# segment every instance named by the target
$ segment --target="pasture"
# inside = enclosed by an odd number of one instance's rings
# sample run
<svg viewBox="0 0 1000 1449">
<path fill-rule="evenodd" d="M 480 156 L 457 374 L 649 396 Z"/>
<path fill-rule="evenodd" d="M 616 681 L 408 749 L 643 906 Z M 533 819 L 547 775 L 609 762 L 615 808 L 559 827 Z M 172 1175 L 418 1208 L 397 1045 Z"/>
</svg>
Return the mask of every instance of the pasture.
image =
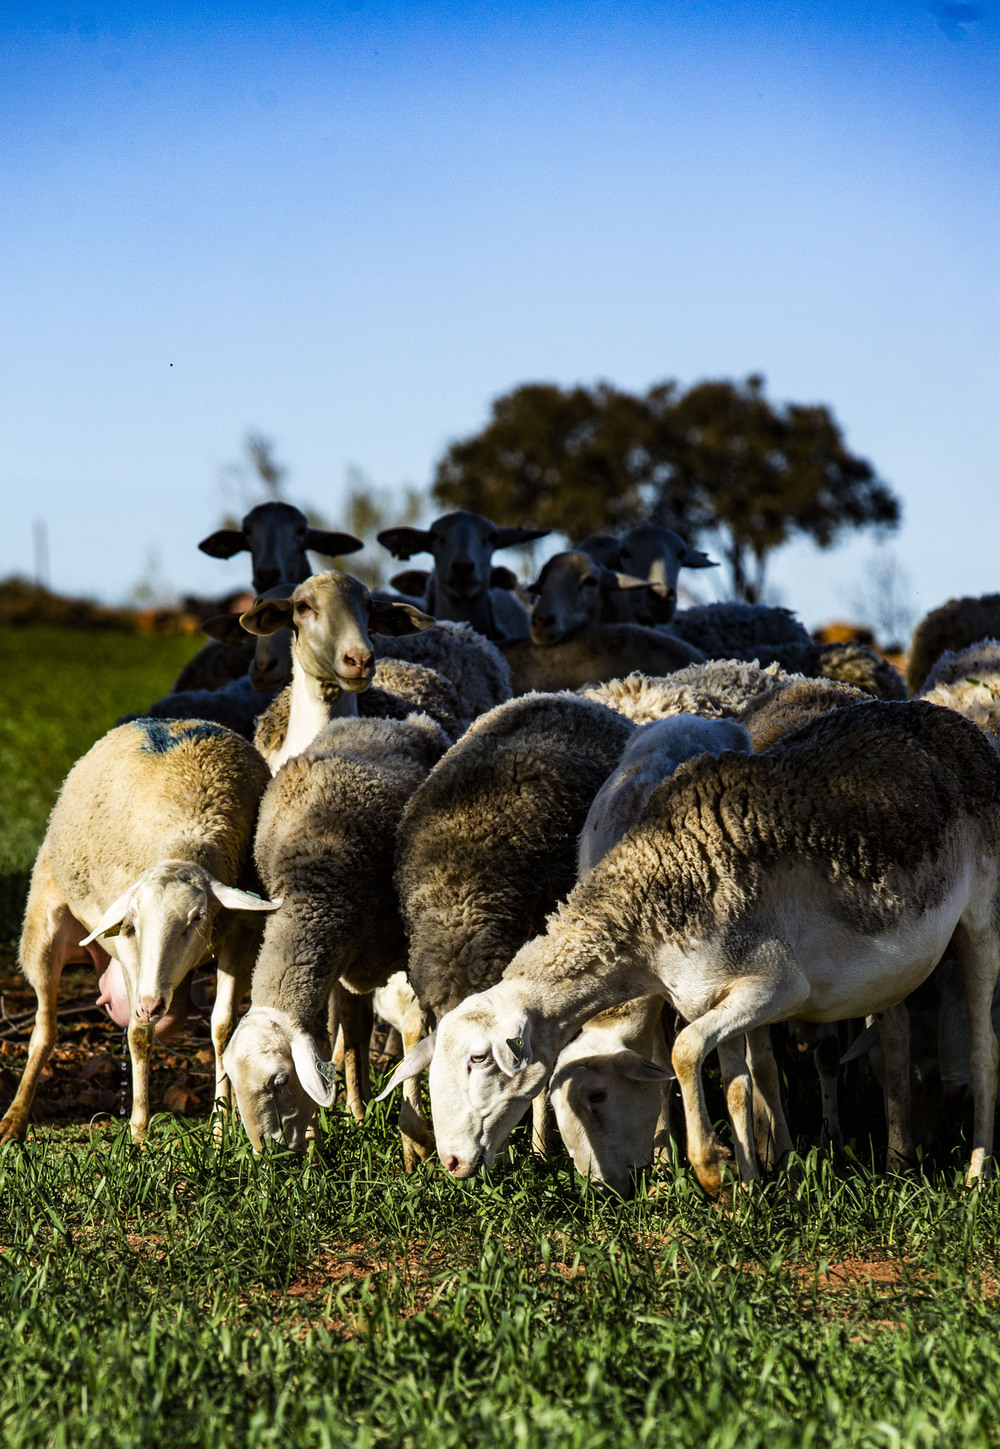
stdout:
<svg viewBox="0 0 1000 1449">
<path fill-rule="evenodd" d="M 530 1158 L 523 1128 L 493 1173 L 456 1184 L 431 1164 L 404 1176 L 393 1102 L 372 1109 L 361 1127 L 339 1107 L 321 1116 L 323 1149 L 301 1165 L 275 1149 L 255 1158 L 238 1128 L 216 1150 L 209 1134 L 204 1026 L 154 1056 L 154 1126 L 146 1149 L 131 1146 L 121 1112 L 121 1036 L 84 1012 L 64 1022 L 60 1048 L 39 1089 L 35 1127 L 26 1146 L 0 1152 L 0 1441 L 6 1446 L 428 1445 L 624 1449 L 628 1446 L 1000 1445 L 1000 1186 L 962 1187 L 966 1145 L 893 1179 L 874 1170 L 875 1145 L 861 1138 L 838 1166 L 807 1144 L 794 1172 L 727 1206 L 708 1201 L 683 1161 L 649 1174 L 644 1192 L 628 1204 L 593 1193 L 561 1154 L 543 1165 Z M 73 760 L 122 713 L 162 694 L 198 641 L 24 629 L 2 637 L 13 689 L 0 725 L 0 875 L 4 880 L 2 991 L 12 1017 L 28 1009 L 13 977 L 16 904 L 57 787 Z M 0 1086 L 7 1095 L 24 1062 L 25 1027 L 4 1026 Z M 86 1001 L 94 980 L 82 971 L 67 981 L 66 1002 Z"/>
</svg>

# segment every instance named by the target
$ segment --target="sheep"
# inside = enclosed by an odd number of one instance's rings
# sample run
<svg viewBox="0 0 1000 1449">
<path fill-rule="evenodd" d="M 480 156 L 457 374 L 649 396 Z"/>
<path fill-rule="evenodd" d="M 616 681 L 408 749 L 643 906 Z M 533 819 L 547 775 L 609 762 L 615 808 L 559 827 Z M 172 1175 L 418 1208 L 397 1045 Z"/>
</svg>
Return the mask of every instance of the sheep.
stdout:
<svg viewBox="0 0 1000 1449">
<path fill-rule="evenodd" d="M 530 622 L 530 633 L 533 644 L 551 646 L 602 623 L 620 622 L 653 625 L 669 622 L 676 608 L 676 588 L 673 583 L 649 582 L 607 569 L 582 551 L 556 553 L 546 561 L 537 578 L 525 591 L 533 600 Z"/>
<path fill-rule="evenodd" d="M 750 700 L 739 717 L 748 731 L 755 752 L 760 753 L 822 714 L 862 702 L 868 697 L 862 690 L 821 678 L 798 678 Z"/>
<path fill-rule="evenodd" d="M 589 536 L 574 545 L 574 551 L 587 554 L 597 563 L 609 569 L 619 569 L 621 565 L 619 550 L 619 540 L 616 536 L 608 534 L 598 534 Z"/>
<path fill-rule="evenodd" d="M 750 651 L 759 646 L 811 643 L 809 634 L 791 611 L 779 607 L 738 602 L 724 602 L 690 608 L 676 613 L 671 623 L 671 632 L 701 650 L 707 658 L 755 657 Z"/>
<path fill-rule="evenodd" d="M 669 1119 L 663 1082 L 672 1075 L 666 1053 L 662 1021 L 664 998 L 655 994 L 614 1007 L 586 1023 L 556 1061 L 549 1090 L 557 1125 L 579 1172 L 627 1196 L 633 1170 L 649 1161 L 656 1147 L 666 1147 Z M 577 877 L 581 881 L 638 820 L 653 790 L 685 761 L 703 753 L 753 752 L 748 730 L 733 720 L 677 715 L 638 728 L 626 746 L 619 765 L 594 797 L 579 839 Z"/>
<path fill-rule="evenodd" d="M 416 714 L 405 720 L 333 719 L 308 748 L 284 764 L 269 785 L 262 801 L 255 845 L 256 866 L 269 893 L 282 896 L 282 906 L 268 919 L 253 976 L 251 1006 L 229 1042 L 224 1058 L 247 1134 L 258 1151 L 265 1137 L 283 1142 L 296 1153 L 304 1150 L 318 1105 L 329 1106 L 335 1096 L 331 1075 L 320 1070 L 332 1047 L 326 1035 L 330 992 L 336 988 L 344 1040 L 344 1063 L 349 1109 L 360 1120 L 369 1096 L 368 1045 L 372 1024 L 371 991 L 387 981 L 405 960 L 406 944 L 392 883 L 393 851 L 397 826 L 406 801 L 448 747 L 446 735 L 428 716 Z"/>
<path fill-rule="evenodd" d="M 493 1161 L 512 1127 L 544 1086 L 561 1047 L 595 1013 L 641 995 L 663 993 L 687 1023 L 673 1042 L 672 1061 L 684 1101 L 688 1155 L 703 1189 L 719 1192 L 727 1160 L 707 1117 L 701 1078 L 703 1058 L 715 1048 L 729 1061 L 728 1105 L 742 1182 L 759 1176 L 752 1143 L 751 1071 L 761 1111 L 784 1128 L 776 1073 L 758 1058 L 768 1024 L 794 1017 L 825 1022 L 881 1011 L 898 1003 L 930 974 L 954 934 L 968 998 L 974 1126 L 968 1181 L 980 1179 L 991 1151 L 999 1056 L 989 1014 L 1000 961 L 1000 761 L 978 729 L 955 713 L 925 703 L 868 701 L 826 714 L 763 755 L 701 756 L 654 790 L 642 819 L 549 918 L 547 931 L 521 949 L 500 983 L 456 1006 L 394 1072 L 389 1087 L 429 1065 L 432 1113 L 439 1154 L 448 1172 L 461 1179 Z M 748 1063 L 736 1043 L 746 1034 Z"/>
<path fill-rule="evenodd" d="M 205 689 L 213 690 L 246 676 L 254 661 L 254 640 L 239 628 L 235 635 L 223 643 L 212 637 L 184 666 L 171 686 L 170 694 Z"/>
<path fill-rule="evenodd" d="M 672 530 L 657 525 L 645 524 L 631 529 L 621 537 L 618 549 L 619 567 L 631 576 L 661 584 L 675 593 L 681 567 L 700 569 L 719 566 L 705 554 L 689 546 L 681 536 Z"/>
<path fill-rule="evenodd" d="M 117 721 L 119 725 L 142 718 L 175 719 L 199 719 L 219 724 L 252 741 L 261 715 L 267 710 L 275 696 L 262 693 L 254 688 L 248 676 L 245 675 L 218 688 L 174 692 L 152 703 L 140 714 L 124 716 Z"/>
<path fill-rule="evenodd" d="M 577 838 L 594 795 L 614 767 L 634 727 L 626 720 L 598 703 L 569 696 L 531 695 L 510 701 L 478 719 L 442 759 L 408 803 L 398 832 L 395 877 L 402 916 L 408 937 L 408 976 L 428 1025 L 468 995 L 497 981 L 521 945 L 540 930 L 546 914 L 574 883 Z M 418 1092 L 412 1082 L 405 1095 L 409 1123 L 420 1123 Z M 403 1045 L 412 1047 L 423 1026 L 420 1014 L 408 1019 Z M 415 1124 L 407 1132 L 416 1145 L 407 1149 L 407 1167 L 422 1144 Z"/>
<path fill-rule="evenodd" d="M 402 719 L 415 712 L 427 714 L 439 724 L 451 742 L 457 739 L 465 726 L 462 703 L 452 682 L 433 669 L 403 660 L 387 659 L 379 662 L 376 668 L 377 683 L 358 697 L 358 715 L 363 718 Z M 280 693 L 258 719 L 253 741 L 266 760 L 281 753 L 287 734 L 292 702 L 292 689 L 290 685 Z"/>
<path fill-rule="evenodd" d="M 305 580 L 314 572 L 306 551 L 312 550 L 328 557 L 338 557 L 363 549 L 363 542 L 350 534 L 311 527 L 307 518 L 298 508 L 284 502 L 268 501 L 255 507 L 245 516 L 239 529 L 223 528 L 203 539 L 198 546 L 201 551 L 213 557 L 227 559 L 245 551 L 251 553 L 253 588 L 258 595 L 284 581 L 296 584 Z"/>
<path fill-rule="evenodd" d="M 544 648 L 525 639 L 499 644 L 511 671 L 512 689 L 515 696 L 533 692 L 552 692 L 579 689 L 636 671 L 652 675 L 661 675 L 704 660 L 699 650 L 666 632 L 632 624 L 602 624 L 583 630 L 570 639 Z"/>
<path fill-rule="evenodd" d="M 996 748 L 1000 748 L 1000 640 L 987 638 L 959 652 L 948 651 L 941 655 L 926 679 L 919 696 L 931 703 L 950 708 L 962 714 L 978 726 Z"/>
<path fill-rule="evenodd" d="M 888 700 L 904 700 L 907 696 L 905 681 L 897 669 L 886 659 L 867 646 L 856 642 L 819 644 L 812 642 L 806 644 L 799 643 L 755 646 L 742 651 L 742 658 L 752 658 L 762 664 L 775 663 L 787 671 L 812 677 L 825 678 L 859 688 L 871 697 Z"/>
<path fill-rule="evenodd" d="M 432 669 L 452 682 L 459 696 L 461 718 L 470 721 L 510 699 L 512 694 L 510 669 L 500 649 L 469 624 L 438 620 L 433 627 L 412 635 L 380 635 L 373 642 L 381 682 L 384 661 L 395 659 L 416 663 Z"/>
<path fill-rule="evenodd" d="M 375 600 L 364 585 L 347 574 L 330 571 L 314 575 L 291 591 L 289 597 L 260 599 L 240 618 L 244 628 L 254 635 L 273 635 L 283 628 L 292 630 L 293 681 L 289 687 L 287 722 L 278 742 L 265 714 L 258 729 L 257 739 L 274 774 L 289 757 L 306 748 L 331 718 L 358 717 L 358 696 L 370 687 L 376 668 L 369 633 L 406 634 L 429 628 L 435 622 L 413 606 Z"/>
<path fill-rule="evenodd" d="M 636 672 L 581 691 L 584 696 L 605 704 L 624 714 L 639 726 L 675 714 L 695 714 L 705 718 L 740 717 L 752 698 L 769 696 L 778 686 L 795 678 L 774 665 L 763 668 L 754 662 L 738 660 L 714 660 L 690 666 L 665 676 L 654 676 Z"/>
<path fill-rule="evenodd" d="M 378 541 L 397 558 L 406 560 L 416 553 L 430 552 L 435 561 L 422 606 L 437 619 L 468 623 L 491 640 L 528 637 L 528 613 L 507 588 L 491 589 L 491 560 L 493 551 L 546 537 L 549 530 L 498 526 L 486 518 L 462 510 L 439 517 L 426 530 L 409 527 L 394 527 L 378 533 Z"/>
<path fill-rule="evenodd" d="M 908 659 L 906 681 L 911 695 L 921 694 L 926 680 L 937 660 L 946 652 L 959 652 L 982 639 L 1000 637 L 1000 593 L 953 599 L 929 613 L 916 627 L 912 636 Z"/>
<path fill-rule="evenodd" d="M 39 1001 L 27 1062 L 17 1093 L 0 1127 L 1 1141 L 23 1140 L 35 1087 L 56 1040 L 56 1003 L 61 970 L 68 963 L 91 959 L 100 978 L 101 1003 L 120 1026 L 127 1026 L 133 1070 L 132 1137 L 143 1141 L 149 1122 L 148 1071 L 153 1036 L 178 1028 L 186 1016 L 189 973 L 213 956 L 218 962 L 218 991 L 210 1022 L 216 1053 L 216 1097 L 228 1101 L 228 1082 L 220 1062 L 239 1000 L 248 983 L 256 942 L 258 913 L 274 911 L 277 905 L 242 888 L 255 883 L 248 861 L 258 806 L 269 778 L 266 766 L 253 747 L 228 730 L 202 721 L 167 722 L 145 719 L 114 728 L 73 766 L 60 792 L 33 870 L 19 952 L 20 967 Z"/>
</svg>

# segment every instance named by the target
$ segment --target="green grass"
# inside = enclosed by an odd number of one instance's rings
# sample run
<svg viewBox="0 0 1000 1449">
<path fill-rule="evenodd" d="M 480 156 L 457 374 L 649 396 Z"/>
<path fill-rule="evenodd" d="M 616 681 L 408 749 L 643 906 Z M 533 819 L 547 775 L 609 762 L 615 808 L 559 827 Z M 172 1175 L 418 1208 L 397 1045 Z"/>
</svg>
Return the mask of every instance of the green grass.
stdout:
<svg viewBox="0 0 1000 1449">
<path fill-rule="evenodd" d="M 0 1439 L 7 1449 L 54 1445 L 265 1445 L 546 1446 L 624 1449 L 628 1446 L 993 1445 L 1000 1443 L 1000 1312 L 995 1301 L 1000 1189 L 966 1193 L 957 1172 L 890 1182 L 855 1166 L 836 1176 L 827 1162 L 808 1158 L 798 1185 L 780 1181 L 726 1212 L 706 1201 L 682 1167 L 655 1178 L 652 1193 L 628 1206 L 595 1198 L 565 1165 L 538 1167 L 521 1152 L 488 1178 L 457 1185 L 428 1167 L 407 1181 L 389 1113 L 378 1110 L 363 1128 L 336 1111 L 326 1118 L 325 1159 L 296 1168 L 276 1153 L 256 1160 L 238 1136 L 215 1152 L 207 1128 L 160 1119 L 150 1148 L 132 1149 L 116 1125 L 93 1133 L 45 1130 L 26 1148 L 0 1153 L 0 1363 Z M 830 1288 L 822 1272 L 846 1259 L 878 1260 L 880 1276 Z"/>
<path fill-rule="evenodd" d="M 429 1165 L 407 1180 L 389 1105 L 358 1126 L 339 1109 L 323 1116 L 324 1156 L 299 1167 L 275 1152 L 256 1159 L 237 1131 L 216 1151 L 207 1124 L 157 1116 L 147 1150 L 129 1145 L 121 1125 L 40 1127 L 25 1147 L 0 1149 L 0 1444 L 6 1449 L 222 1446 L 387 1446 L 426 1449 L 629 1449 L 633 1446 L 782 1449 L 786 1446 L 1000 1446 L 1000 1183 L 972 1193 L 962 1187 L 960 1153 L 916 1175 L 886 1179 L 855 1159 L 839 1170 L 819 1157 L 726 1210 L 707 1201 L 684 1165 L 653 1176 L 644 1195 L 628 1205 L 594 1195 L 563 1160 L 544 1167 L 531 1159 L 521 1130 L 509 1160 L 488 1176 L 457 1184 Z M 73 760 L 119 715 L 162 694 L 197 642 L 31 630 L 5 633 L 6 664 L 19 689 L 0 727 L 0 861 L 8 876 L 28 870 L 56 789 Z"/>
<path fill-rule="evenodd" d="M 22 893 L 59 787 L 71 766 L 121 715 L 142 709 L 166 693 L 183 665 L 204 642 L 203 638 L 142 636 L 52 628 L 0 629 L 0 643 L 7 682 L 0 722 L 0 915 L 17 915 L 17 902 L 8 902 Z"/>
</svg>

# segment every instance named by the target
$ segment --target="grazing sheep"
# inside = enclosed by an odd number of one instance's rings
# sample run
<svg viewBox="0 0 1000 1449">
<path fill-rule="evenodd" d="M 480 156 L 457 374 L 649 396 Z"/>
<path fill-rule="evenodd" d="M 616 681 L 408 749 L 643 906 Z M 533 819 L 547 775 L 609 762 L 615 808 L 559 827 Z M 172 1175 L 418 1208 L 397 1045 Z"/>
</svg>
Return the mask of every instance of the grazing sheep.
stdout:
<svg viewBox="0 0 1000 1449">
<path fill-rule="evenodd" d="M 395 557 L 406 561 L 414 554 L 430 552 L 435 561 L 422 606 L 437 619 L 467 623 L 491 640 L 528 637 L 528 613 L 507 587 L 491 588 L 491 562 L 493 551 L 545 537 L 550 530 L 508 527 L 502 528 L 482 516 L 459 510 L 438 518 L 426 530 L 409 527 L 394 527 L 378 533 L 378 540 Z"/>
<path fill-rule="evenodd" d="M 525 590 L 532 600 L 530 630 L 532 642 L 540 646 L 552 646 L 603 623 L 630 622 L 648 625 L 667 624 L 676 609 L 676 588 L 672 585 L 635 579 L 602 566 L 584 552 L 560 552 L 547 560 L 535 581 Z"/>
<path fill-rule="evenodd" d="M 722 602 L 682 610 L 675 615 L 671 623 L 671 632 L 693 645 L 709 658 L 722 659 L 737 657 L 752 658 L 751 651 L 760 646 L 812 643 L 809 634 L 791 611 L 779 607 L 738 602 Z"/>
<path fill-rule="evenodd" d="M 868 697 L 862 690 L 820 678 L 798 678 L 752 699 L 741 714 L 742 723 L 746 726 L 755 752 L 760 753 L 822 714 L 862 702 Z"/>
<path fill-rule="evenodd" d="M 539 646 L 526 639 L 500 645 L 511 671 L 512 690 L 515 696 L 533 692 L 552 692 L 580 689 L 636 671 L 651 675 L 661 675 L 704 660 L 700 651 L 667 632 L 630 624 L 605 624 L 582 630 L 572 638 L 551 646 Z"/>
<path fill-rule="evenodd" d="M 946 652 L 958 653 L 981 639 L 1000 637 L 1000 594 L 990 594 L 982 596 L 952 599 L 927 615 L 916 627 L 913 633 L 908 659 L 906 682 L 912 695 L 922 693 L 925 682 L 937 660 Z"/>
<path fill-rule="evenodd" d="M 641 725 L 672 715 L 693 714 L 708 718 L 739 717 L 752 699 L 770 695 L 776 687 L 795 678 L 774 665 L 763 668 L 756 663 L 739 660 L 714 660 L 684 668 L 665 676 L 653 676 L 637 672 L 582 691 L 584 696 L 606 704 Z"/>
<path fill-rule="evenodd" d="M 305 749 L 331 719 L 359 716 L 357 696 L 369 688 L 375 673 L 375 659 L 369 633 L 406 634 L 429 628 L 434 621 L 410 605 L 375 600 L 363 584 L 346 574 L 330 571 L 315 575 L 297 586 L 286 599 L 258 599 L 241 620 L 248 633 L 270 636 L 285 628 L 292 630 L 292 682 L 289 688 L 287 721 L 279 742 L 266 714 L 259 725 L 258 742 L 274 774 L 287 759 Z"/>
<path fill-rule="evenodd" d="M 1000 962 L 1000 761 L 978 729 L 955 713 L 926 704 L 871 701 L 825 715 L 763 755 L 700 756 L 655 790 L 641 820 L 550 917 L 547 932 L 522 948 L 499 984 L 468 999 L 439 1021 L 435 1041 L 399 1064 L 391 1084 L 430 1064 L 430 1093 L 439 1154 L 451 1175 L 466 1178 L 482 1162 L 491 1164 L 512 1127 L 543 1087 L 559 1052 L 582 1022 L 620 1002 L 661 991 L 687 1022 L 675 1040 L 671 1059 L 685 1103 L 688 1155 L 705 1190 L 720 1188 L 726 1159 L 707 1115 L 700 1072 L 705 1056 L 715 1048 L 731 1057 L 728 1103 L 742 1180 L 756 1179 L 750 1077 L 762 1111 L 784 1126 L 776 1073 L 763 1071 L 758 1055 L 768 1024 L 793 1017 L 826 1022 L 879 1012 L 900 1002 L 933 970 L 953 934 L 965 977 L 970 1023 L 970 1076 L 975 1109 L 969 1181 L 979 1178 L 991 1151 L 999 1056 L 989 1013 Z M 735 1045 L 746 1034 L 748 1063 Z"/>
<path fill-rule="evenodd" d="M 996 748 L 1000 748 L 1000 640 L 987 638 L 958 653 L 949 651 L 940 656 L 927 677 L 919 696 L 930 703 L 953 709 L 975 723 L 987 736 Z"/>
<path fill-rule="evenodd" d="M 306 551 L 312 550 L 326 557 L 336 558 L 364 548 L 363 542 L 350 534 L 311 527 L 306 516 L 297 508 L 284 502 L 268 501 L 255 507 L 245 516 L 239 529 L 222 528 L 202 540 L 197 547 L 212 557 L 228 559 L 243 551 L 251 553 L 253 588 L 258 595 L 284 581 L 293 584 L 304 581 L 314 572 Z"/>
<path fill-rule="evenodd" d="M 404 721 L 341 719 L 331 721 L 307 750 L 288 761 L 273 778 L 262 802 L 254 852 L 262 880 L 284 900 L 267 924 L 253 976 L 251 1007 L 232 1036 L 225 1057 L 241 1116 L 255 1149 L 266 1136 L 302 1152 L 318 1106 L 332 1103 L 334 1083 L 318 1069 L 332 1053 L 326 1030 L 329 998 L 336 985 L 344 1044 L 344 1064 L 349 1108 L 359 1120 L 370 1094 L 368 1047 L 372 1023 L 371 992 L 389 979 L 405 960 L 406 944 L 392 882 L 393 856 L 397 825 L 407 800 L 449 745 L 444 733 L 428 716 L 414 715 Z"/>
<path fill-rule="evenodd" d="M 396 659 L 416 663 L 436 671 L 454 684 L 460 700 L 459 717 L 468 722 L 510 699 L 512 692 L 509 666 L 499 648 L 468 624 L 440 620 L 432 627 L 412 635 L 378 637 L 373 645 L 379 665 L 378 679 L 382 680 L 383 660 Z"/>
<path fill-rule="evenodd" d="M 249 855 L 259 802 L 269 779 L 266 766 L 252 746 L 222 727 L 201 721 L 168 722 L 144 719 L 112 729 L 75 764 L 62 787 L 32 874 L 19 955 L 21 968 L 39 1000 L 27 1063 L 16 1095 L 0 1127 L 0 1141 L 23 1140 L 36 1085 L 57 1037 L 56 1005 L 60 975 L 66 963 L 91 960 L 100 977 L 101 1000 L 119 1026 L 127 1026 L 133 1070 L 132 1136 L 142 1141 L 149 1122 L 148 1073 L 153 1036 L 178 1028 L 186 1017 L 189 973 L 214 956 L 218 962 L 218 990 L 211 1023 L 216 1055 L 216 1096 L 228 1100 L 228 1084 L 220 1059 L 249 977 L 257 941 L 259 912 L 276 910 L 276 905 L 238 887 L 253 883 Z"/>
<path fill-rule="evenodd" d="M 568 696 L 533 695 L 511 701 L 479 718 L 448 752 L 409 802 L 398 832 L 396 884 L 409 943 L 408 975 L 428 1025 L 472 992 L 496 982 L 521 945 L 540 930 L 546 915 L 574 883 L 577 838 L 594 795 L 616 764 L 633 728 L 627 720 L 598 704 Z M 405 1095 L 410 1123 L 419 1121 L 419 1096 L 412 1082 Z M 421 1020 L 411 1018 L 403 1045 L 412 1047 L 421 1028 Z"/>
<path fill-rule="evenodd" d="M 662 1025 L 664 998 L 657 994 L 614 1007 L 586 1023 L 557 1059 L 549 1092 L 561 1135 L 579 1172 L 628 1196 L 634 1170 L 651 1160 L 655 1147 L 668 1145 L 669 1119 L 664 1081 L 672 1075 Z M 735 721 L 678 715 L 640 727 L 628 742 L 619 764 L 592 801 L 578 844 L 578 880 L 582 880 L 638 820 L 653 790 L 685 761 L 704 753 L 718 754 L 730 750 L 749 755 L 753 749 L 746 729 Z"/>
</svg>

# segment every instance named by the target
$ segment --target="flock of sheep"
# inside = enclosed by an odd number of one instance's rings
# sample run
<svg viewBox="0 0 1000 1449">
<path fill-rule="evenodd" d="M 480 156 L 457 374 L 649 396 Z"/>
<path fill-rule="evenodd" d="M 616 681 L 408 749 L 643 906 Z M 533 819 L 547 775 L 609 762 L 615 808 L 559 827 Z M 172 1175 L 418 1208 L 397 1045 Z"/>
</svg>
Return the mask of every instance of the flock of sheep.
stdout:
<svg viewBox="0 0 1000 1449">
<path fill-rule="evenodd" d="M 993 1022 L 1000 942 L 1000 596 L 952 601 L 915 632 L 908 681 L 864 645 L 816 645 L 789 610 L 731 603 L 677 610 L 678 573 L 712 561 L 662 527 L 594 537 L 551 559 L 524 591 L 492 553 L 541 536 L 462 512 L 379 535 L 395 558 L 431 553 L 432 570 L 407 569 L 374 594 L 346 572 L 313 573 L 307 549 L 338 557 L 362 545 L 350 536 L 312 529 L 297 508 L 269 502 L 200 544 L 215 557 L 250 552 L 256 598 L 249 611 L 208 621 L 213 639 L 185 669 L 171 694 L 107 733 L 69 772 L 33 870 L 19 957 L 39 1003 L 22 1081 L 0 1128 L 0 1141 L 24 1139 L 34 1092 L 56 1038 L 58 980 L 67 962 L 92 961 L 106 1010 L 127 1032 L 133 1067 L 132 1136 L 141 1141 L 149 1124 L 149 1060 L 154 1040 L 184 1025 L 193 969 L 215 961 L 218 981 L 211 1021 L 219 1111 L 236 1107 L 254 1147 L 271 1138 L 303 1152 L 342 1072 L 349 1110 L 361 1120 L 371 1095 L 369 1045 L 376 1011 L 398 1032 L 403 1055 L 382 1095 L 403 1086 L 399 1124 L 406 1167 L 435 1151 L 455 1178 L 491 1163 L 530 1104 L 535 1149 L 545 1152 L 552 1119 L 580 1172 L 627 1195 L 636 1171 L 670 1146 L 672 1081 L 680 1086 L 687 1155 L 703 1187 L 716 1193 L 730 1173 L 748 1186 L 791 1151 L 770 1027 L 779 1022 L 818 1065 L 826 1135 L 839 1141 L 838 1080 L 847 1022 L 861 1023 L 845 1059 L 870 1053 L 883 1083 L 891 1162 L 911 1158 L 913 1058 L 929 1051 L 949 1101 L 969 1092 L 975 1107 L 970 1178 L 980 1175 L 991 1152 L 999 1052 Z M 736 1159 L 715 1135 L 705 1101 L 702 1067 L 717 1052 Z M 929 1031 L 907 999 L 926 982 L 934 996 Z M 423 1072 L 428 1072 L 431 1122 L 422 1107 Z"/>
</svg>

